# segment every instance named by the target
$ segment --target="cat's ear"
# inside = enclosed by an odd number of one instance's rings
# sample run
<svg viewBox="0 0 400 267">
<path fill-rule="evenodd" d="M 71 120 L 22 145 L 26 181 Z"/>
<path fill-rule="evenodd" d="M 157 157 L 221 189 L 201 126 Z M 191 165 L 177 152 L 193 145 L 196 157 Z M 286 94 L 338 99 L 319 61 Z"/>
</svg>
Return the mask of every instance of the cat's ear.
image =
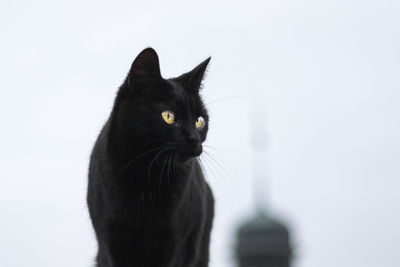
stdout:
<svg viewBox="0 0 400 267">
<path fill-rule="evenodd" d="M 135 80 L 140 81 L 147 78 L 160 78 L 161 76 L 158 56 L 156 52 L 153 48 L 146 48 L 138 55 L 132 64 L 131 68 L 128 75 L 131 80 Z"/>
<path fill-rule="evenodd" d="M 196 67 L 193 70 L 178 77 L 178 81 L 182 84 L 185 89 L 190 91 L 193 92 L 198 92 L 201 86 L 201 83 L 204 77 L 207 67 L 208 64 L 211 59 L 211 56 L 204 61 Z"/>
</svg>

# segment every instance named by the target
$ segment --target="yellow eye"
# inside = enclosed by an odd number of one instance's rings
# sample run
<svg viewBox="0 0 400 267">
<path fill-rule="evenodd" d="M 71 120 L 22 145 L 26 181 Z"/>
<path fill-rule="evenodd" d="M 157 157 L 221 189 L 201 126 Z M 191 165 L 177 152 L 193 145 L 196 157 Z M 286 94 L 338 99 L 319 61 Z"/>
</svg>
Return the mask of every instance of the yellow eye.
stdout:
<svg viewBox="0 0 400 267">
<path fill-rule="evenodd" d="M 167 124 L 171 124 L 175 122 L 174 121 L 175 117 L 173 112 L 171 111 L 165 111 L 161 113 L 162 117 Z"/>
<path fill-rule="evenodd" d="M 198 118 L 195 124 L 197 129 L 199 129 L 203 127 L 204 127 L 205 123 L 205 121 L 203 117 L 202 116 L 198 117 Z"/>
</svg>

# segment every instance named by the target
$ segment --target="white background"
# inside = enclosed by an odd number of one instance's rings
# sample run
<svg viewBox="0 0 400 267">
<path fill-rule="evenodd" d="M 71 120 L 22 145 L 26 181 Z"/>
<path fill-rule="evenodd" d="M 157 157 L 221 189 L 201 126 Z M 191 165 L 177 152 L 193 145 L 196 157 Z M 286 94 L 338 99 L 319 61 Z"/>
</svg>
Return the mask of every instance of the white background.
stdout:
<svg viewBox="0 0 400 267">
<path fill-rule="evenodd" d="M 294 265 L 300 267 L 399 267 L 400 239 L 400 139 L 399 107 L 400 93 L 400 1 L 323 0 L 226 1 L 177 2 L 171 1 L 2 1 L 0 6 L 0 267 L 51 267 L 92 266 L 96 245 L 85 202 L 88 159 L 92 145 L 111 108 L 117 88 L 123 80 L 135 56 L 145 47 L 152 46 L 159 52 L 163 77 L 175 76 L 187 71 L 209 56 L 213 56 L 205 84 L 204 93 L 212 118 L 207 144 L 218 148 L 209 150 L 226 170 L 209 160 L 207 174 L 217 200 L 215 224 L 212 239 L 211 267 L 234 266 L 232 259 L 236 226 L 253 214 L 254 206 L 251 176 L 251 120 L 251 106 L 261 107 L 268 134 L 268 153 L 265 174 L 269 178 L 267 196 L 271 209 L 292 226 L 295 251 Z"/>
</svg>

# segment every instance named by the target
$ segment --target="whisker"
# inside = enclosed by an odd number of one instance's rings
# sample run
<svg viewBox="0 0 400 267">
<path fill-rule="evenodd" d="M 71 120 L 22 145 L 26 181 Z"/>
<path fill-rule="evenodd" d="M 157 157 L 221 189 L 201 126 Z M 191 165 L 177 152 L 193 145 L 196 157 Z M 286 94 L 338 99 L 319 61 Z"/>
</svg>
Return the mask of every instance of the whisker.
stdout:
<svg viewBox="0 0 400 267">
<path fill-rule="evenodd" d="M 200 164 L 203 171 L 206 172 L 207 175 L 207 171 L 202 161 L 201 156 L 202 155 L 198 156 L 198 159 Z"/>
<path fill-rule="evenodd" d="M 120 174 L 127 168 L 132 165 L 135 161 L 144 156 L 156 150 L 161 148 L 166 145 L 162 145 L 160 146 L 159 146 L 155 148 L 149 150 L 141 154 L 130 161 L 122 168 L 121 169 L 118 173 Z"/>
<path fill-rule="evenodd" d="M 206 171 L 208 175 L 209 173 L 210 172 L 213 177 L 218 181 L 219 181 L 220 175 L 219 173 L 212 164 L 208 160 L 205 156 L 205 154 L 202 154 L 203 157 L 202 162 L 203 160 L 206 166 L 207 166 Z"/>
<path fill-rule="evenodd" d="M 224 151 L 228 151 L 228 149 L 219 147 L 212 146 L 207 144 L 203 144 L 204 147 L 209 148 L 220 154 L 221 152 L 220 150 Z"/>
<path fill-rule="evenodd" d="M 160 155 L 164 152 L 169 151 L 167 150 L 171 147 L 167 147 L 169 146 L 167 145 L 159 151 L 150 162 L 150 163 L 147 169 L 147 171 L 148 169 L 147 174 L 148 179 L 150 176 L 151 168 L 153 164 Z"/>
<path fill-rule="evenodd" d="M 216 163 L 230 178 L 231 176 L 231 174 L 217 161 L 211 154 L 206 151 L 203 152 L 205 152 L 205 156 L 206 155 Z"/>
<path fill-rule="evenodd" d="M 203 171 L 205 172 L 206 177 L 210 178 L 214 178 L 220 188 L 223 188 L 222 184 L 221 184 L 219 175 L 215 175 L 215 174 L 208 164 L 207 163 L 206 158 L 201 158 L 202 155 L 201 154 L 198 158 Z M 207 167 L 205 165 L 206 163 Z M 209 173 L 212 172 L 212 174 Z"/>
<path fill-rule="evenodd" d="M 232 99 L 237 98 L 241 99 L 240 98 L 239 96 L 229 96 L 231 97 L 226 97 L 218 99 L 215 100 L 211 102 L 207 102 L 206 105 L 207 106 L 209 106 L 219 102 Z"/>
<path fill-rule="evenodd" d="M 164 161 L 160 174 L 159 181 L 158 180 L 159 186 L 159 194 L 161 194 L 161 190 L 162 176 L 164 169 L 164 168 L 166 164 L 169 161 L 171 154 L 172 153 L 168 154 L 165 160 Z"/>
<path fill-rule="evenodd" d="M 171 168 L 172 174 L 175 174 L 173 173 L 174 169 L 173 170 L 174 166 L 174 163 L 173 165 L 175 158 L 175 154 L 172 154 L 172 155 L 169 162 L 168 167 L 167 176 L 167 180 L 170 191 L 176 202 L 178 199 L 174 193 L 174 192 L 171 186 L 170 181 L 170 166 Z"/>
</svg>

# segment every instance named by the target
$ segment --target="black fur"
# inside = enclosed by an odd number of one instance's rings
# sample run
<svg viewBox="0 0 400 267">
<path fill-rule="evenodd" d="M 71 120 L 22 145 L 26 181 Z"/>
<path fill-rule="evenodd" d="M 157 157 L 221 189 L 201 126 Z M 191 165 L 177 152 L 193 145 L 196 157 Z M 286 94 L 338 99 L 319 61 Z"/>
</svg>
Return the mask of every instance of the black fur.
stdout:
<svg viewBox="0 0 400 267">
<path fill-rule="evenodd" d="M 212 225 L 214 200 L 210 189 L 203 176 L 197 157 L 202 151 L 202 144 L 206 138 L 208 127 L 208 115 L 199 93 L 202 79 L 210 58 L 191 71 L 177 78 L 165 79 L 161 77 L 157 53 L 153 49 L 147 48 L 138 55 L 118 93 L 110 116 L 102 130 L 92 151 L 89 170 L 89 181 L 87 199 L 91 218 L 98 242 L 97 267 L 208 267 L 210 234 Z M 175 113 L 176 123 L 171 125 L 164 122 L 160 113 L 168 109 Z M 199 116 L 203 116 L 206 123 L 202 129 L 196 129 L 195 122 Z"/>
</svg>

